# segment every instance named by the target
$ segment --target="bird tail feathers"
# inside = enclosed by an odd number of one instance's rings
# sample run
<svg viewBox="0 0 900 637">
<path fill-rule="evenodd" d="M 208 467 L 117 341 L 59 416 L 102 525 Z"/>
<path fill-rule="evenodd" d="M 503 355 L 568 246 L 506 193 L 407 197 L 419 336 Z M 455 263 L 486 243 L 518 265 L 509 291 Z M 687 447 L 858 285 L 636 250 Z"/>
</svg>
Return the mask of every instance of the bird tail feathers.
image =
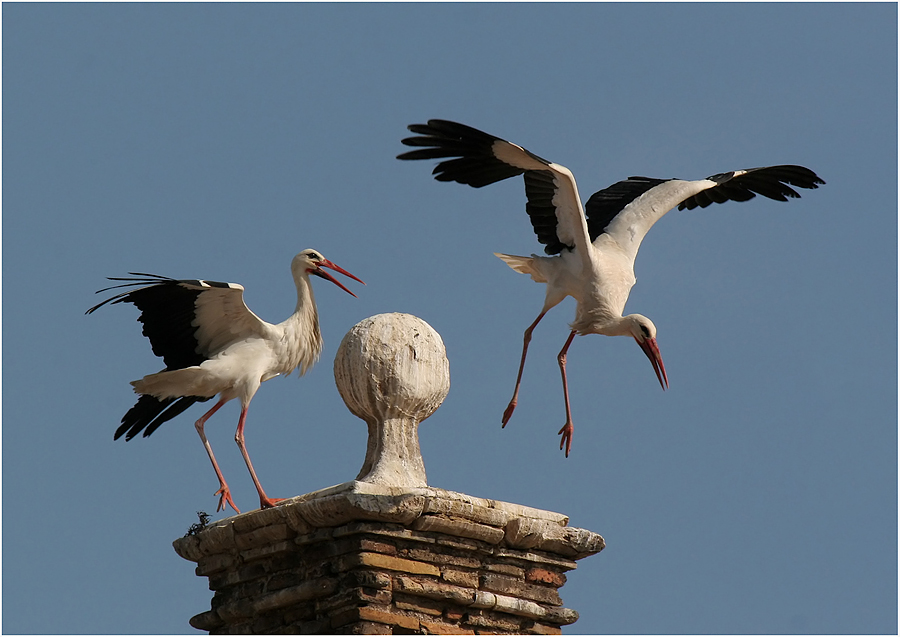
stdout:
<svg viewBox="0 0 900 637">
<path fill-rule="evenodd" d="M 218 392 L 209 387 L 205 387 L 204 381 L 208 379 L 199 366 L 192 366 L 183 369 L 167 370 L 145 376 L 141 379 L 131 383 L 136 393 L 145 395 L 149 395 L 161 400 L 177 398 L 184 396 L 199 396 L 212 397 Z"/>
<path fill-rule="evenodd" d="M 534 267 L 534 256 L 527 257 L 498 253 L 493 253 L 499 258 L 505 262 L 508 266 L 517 272 L 530 275 L 533 280 L 540 283 L 546 283 L 547 279 Z"/>
</svg>

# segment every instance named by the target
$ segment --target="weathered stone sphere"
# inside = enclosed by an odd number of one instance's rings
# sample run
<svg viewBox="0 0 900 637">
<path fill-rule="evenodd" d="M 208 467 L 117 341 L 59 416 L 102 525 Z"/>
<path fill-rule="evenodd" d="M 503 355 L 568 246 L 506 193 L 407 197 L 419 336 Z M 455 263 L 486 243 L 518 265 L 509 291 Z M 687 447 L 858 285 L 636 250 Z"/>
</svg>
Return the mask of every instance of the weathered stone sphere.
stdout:
<svg viewBox="0 0 900 637">
<path fill-rule="evenodd" d="M 364 482 L 404 487 L 423 487 L 428 485 L 418 440 L 418 424 L 435 412 L 446 397 L 450 387 L 449 366 L 442 340 L 437 332 L 423 320 L 409 314 L 387 313 L 364 319 L 347 333 L 339 346 L 334 363 L 335 382 L 344 402 L 352 413 L 368 424 L 368 441 L 365 461 L 357 479 Z"/>
<path fill-rule="evenodd" d="M 441 337 L 428 323 L 412 315 L 400 313 L 386 313 L 367 318 L 357 324 L 346 334 L 339 347 L 334 363 L 335 382 L 345 403 L 353 414 L 368 422 L 400 417 L 411 418 L 419 422 L 430 416 L 440 405 L 448 393 L 450 384 L 449 365 Z"/>
</svg>

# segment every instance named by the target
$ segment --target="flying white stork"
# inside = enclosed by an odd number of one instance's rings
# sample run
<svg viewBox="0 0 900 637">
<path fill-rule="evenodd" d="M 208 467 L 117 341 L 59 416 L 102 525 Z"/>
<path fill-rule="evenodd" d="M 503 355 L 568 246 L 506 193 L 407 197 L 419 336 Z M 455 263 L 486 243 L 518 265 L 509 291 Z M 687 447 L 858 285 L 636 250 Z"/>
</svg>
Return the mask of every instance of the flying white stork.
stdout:
<svg viewBox="0 0 900 637">
<path fill-rule="evenodd" d="M 505 428 L 515 408 L 531 333 L 547 312 L 569 295 L 577 301 L 575 320 L 570 325 L 571 331 L 558 356 L 565 398 L 566 422 L 559 433 L 567 457 L 571 448 L 573 428 L 566 377 L 566 353 L 575 335 L 596 334 L 633 337 L 648 357 L 664 390 L 669 383 L 656 340 L 657 329 L 649 319 L 639 314 L 622 315 L 630 290 L 635 282 L 633 264 L 642 239 L 656 221 L 674 207 L 691 209 L 729 201 L 746 201 L 758 194 L 779 201 L 800 197 L 790 186 L 813 189 L 824 183 L 814 172 L 801 166 L 783 165 L 732 171 L 693 181 L 631 177 L 593 194 L 582 208 L 574 176 L 566 167 L 544 159 L 519 146 L 460 123 L 436 119 L 407 127 L 419 136 L 402 139 L 404 145 L 420 148 L 397 156 L 402 160 L 445 159 L 432 170 L 437 181 L 452 181 L 478 188 L 524 173 L 527 211 L 540 243 L 549 257 L 495 254 L 517 272 L 529 274 L 534 281 L 548 284 L 543 309 L 525 332 L 523 349 L 514 393 L 501 419 Z"/>
<path fill-rule="evenodd" d="M 316 250 L 306 249 L 292 258 L 291 269 L 297 291 L 297 304 L 294 313 L 282 323 L 275 325 L 263 321 L 244 304 L 242 285 L 201 280 L 178 280 L 145 273 L 130 273 L 132 277 L 109 277 L 113 281 L 128 281 L 123 284 L 105 288 L 97 293 L 117 288 L 145 286 L 119 293 L 89 309 L 87 315 L 109 303 L 132 302 L 141 312 L 139 320 L 155 354 L 163 358 L 166 369 L 131 383 L 140 399 L 124 416 L 113 438 L 125 436 L 126 442 L 142 431 L 145 437 L 196 402 L 204 402 L 219 394 L 219 401 L 194 423 L 219 480 L 217 511 L 226 509 L 226 503 L 239 513 L 204 432 L 205 422 L 228 401 L 237 397 L 242 405 L 235 438 L 259 495 L 261 509 L 273 506 L 281 500 L 267 497 L 257 477 L 244 443 L 244 429 L 249 403 L 263 381 L 298 370 L 301 376 L 317 361 L 323 346 L 315 301 L 308 275 L 325 278 L 352 295 L 357 296 L 322 268 L 329 268 L 362 283 L 360 279 L 328 260 Z"/>
</svg>

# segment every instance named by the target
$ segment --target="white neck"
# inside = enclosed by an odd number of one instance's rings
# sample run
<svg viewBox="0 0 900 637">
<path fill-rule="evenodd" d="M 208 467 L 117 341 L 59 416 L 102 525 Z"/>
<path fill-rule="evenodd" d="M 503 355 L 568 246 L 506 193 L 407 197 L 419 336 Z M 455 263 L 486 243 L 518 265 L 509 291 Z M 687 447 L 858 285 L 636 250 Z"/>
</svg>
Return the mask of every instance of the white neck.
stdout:
<svg viewBox="0 0 900 637">
<path fill-rule="evenodd" d="M 284 331 L 284 341 L 296 344 L 294 367 L 299 367 L 301 376 L 317 361 L 322 348 L 322 342 L 316 305 L 311 283 L 307 272 L 293 273 L 297 290 L 297 303 L 294 313 L 280 325 Z"/>
<path fill-rule="evenodd" d="M 612 317 L 605 323 L 597 325 L 596 333 L 609 336 L 633 336 L 636 328 L 634 314 L 622 317 Z"/>
</svg>

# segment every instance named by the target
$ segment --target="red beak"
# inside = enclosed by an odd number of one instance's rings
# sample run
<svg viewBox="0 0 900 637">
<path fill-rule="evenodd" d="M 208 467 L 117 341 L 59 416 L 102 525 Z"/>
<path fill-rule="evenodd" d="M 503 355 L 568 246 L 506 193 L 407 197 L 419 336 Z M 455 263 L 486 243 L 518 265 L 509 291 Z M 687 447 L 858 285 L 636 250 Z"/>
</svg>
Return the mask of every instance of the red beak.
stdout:
<svg viewBox="0 0 900 637">
<path fill-rule="evenodd" d="M 638 341 L 639 345 L 651 362 L 658 379 L 663 390 L 668 387 L 668 382 L 665 368 L 659 350 L 657 343 L 655 338 L 649 338 L 642 342 Z"/>
<path fill-rule="evenodd" d="M 348 293 L 356 297 L 356 295 L 336 279 L 327 272 L 321 269 L 321 267 L 329 268 L 353 279 L 365 285 L 363 281 L 354 275 L 326 259 L 324 259 L 318 263 L 318 268 L 309 271 L 310 273 L 329 280 Z"/>
</svg>

